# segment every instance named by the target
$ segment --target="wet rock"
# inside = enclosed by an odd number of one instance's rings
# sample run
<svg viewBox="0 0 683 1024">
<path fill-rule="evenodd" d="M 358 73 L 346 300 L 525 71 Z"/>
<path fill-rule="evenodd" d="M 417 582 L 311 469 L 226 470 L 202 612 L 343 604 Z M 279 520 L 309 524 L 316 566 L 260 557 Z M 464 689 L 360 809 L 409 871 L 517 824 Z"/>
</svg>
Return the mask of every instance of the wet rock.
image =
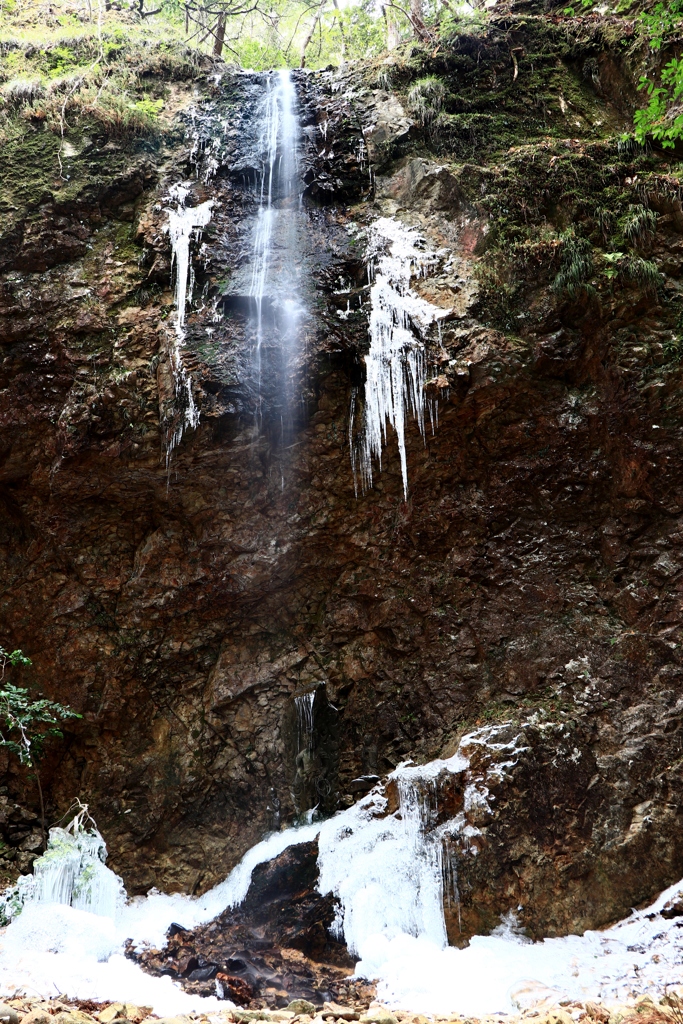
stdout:
<svg viewBox="0 0 683 1024">
<path fill-rule="evenodd" d="M 167 946 L 161 951 L 137 953 L 131 946 L 126 954 L 153 973 L 172 975 L 188 991 L 204 995 L 217 994 L 242 1006 L 251 1006 L 261 998 L 270 1006 L 290 1009 L 297 1013 L 310 1013 L 333 992 L 338 992 L 351 971 L 352 962 L 342 945 L 331 937 L 328 930 L 334 917 L 335 901 L 316 892 L 318 841 L 291 846 L 272 861 L 258 866 L 254 871 L 247 896 L 240 906 L 226 911 L 211 923 L 191 931 L 175 927 L 169 929 Z"/>
<path fill-rule="evenodd" d="M 683 893 L 681 893 L 666 902 L 660 912 L 662 917 L 666 919 L 674 919 L 672 918 L 683 916 Z"/>
</svg>

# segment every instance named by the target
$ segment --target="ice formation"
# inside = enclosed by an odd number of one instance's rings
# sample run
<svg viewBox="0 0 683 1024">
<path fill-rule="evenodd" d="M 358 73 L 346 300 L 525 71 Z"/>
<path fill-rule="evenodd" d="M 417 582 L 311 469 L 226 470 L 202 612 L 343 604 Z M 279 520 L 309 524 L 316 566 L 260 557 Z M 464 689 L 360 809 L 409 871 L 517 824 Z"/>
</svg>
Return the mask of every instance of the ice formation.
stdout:
<svg viewBox="0 0 683 1024">
<path fill-rule="evenodd" d="M 194 283 L 194 278 L 190 258 L 190 248 L 193 238 L 199 239 L 202 230 L 210 222 L 213 204 L 211 200 L 193 207 L 186 206 L 191 186 L 187 184 L 178 184 L 169 189 L 169 200 L 175 203 L 175 209 L 168 208 L 168 231 L 172 248 L 172 267 L 175 271 L 175 300 L 176 312 L 175 335 L 171 353 L 171 359 L 177 400 L 181 410 L 181 414 L 167 445 L 167 456 L 179 444 L 186 427 L 196 428 L 199 421 L 199 413 L 192 394 L 191 379 L 183 363 L 181 350 L 185 339 L 185 325 L 187 305 L 191 302 Z"/>
<path fill-rule="evenodd" d="M 194 1008 L 211 1009 L 232 1004 L 186 994 L 169 978 L 152 978 L 123 955 L 125 942 L 129 937 L 137 947 L 145 944 L 162 947 L 170 924 L 176 922 L 189 929 L 210 921 L 227 908 L 238 905 L 246 896 L 254 867 L 277 856 L 288 846 L 316 838 L 320 825 L 308 825 L 275 833 L 250 849 L 224 881 L 198 899 L 180 894 L 166 895 L 153 889 L 148 896 L 124 902 L 120 881 L 100 860 L 107 852 L 101 837 L 75 828 L 72 835 L 82 852 L 85 871 L 76 871 L 72 843 L 63 843 L 61 835 L 56 836 L 49 862 L 50 885 L 30 876 L 22 882 L 23 908 L 0 937 L 0 993 L 9 994 L 21 990 L 50 997 L 62 993 L 87 999 L 120 1000 L 153 1007 L 160 1014 L 190 1013 Z M 108 878 L 106 885 L 92 891 L 91 903 L 82 898 L 92 862 L 89 858 L 90 849 Z M 98 893 L 115 890 L 122 897 L 111 902 L 99 901 Z"/>
<path fill-rule="evenodd" d="M 312 752 L 313 742 L 314 712 L 315 690 L 311 692 L 295 697 L 294 701 L 297 719 L 297 751 L 306 750 L 309 754 Z"/>
<path fill-rule="evenodd" d="M 387 799 L 381 785 L 346 812 L 322 824 L 319 840 L 320 891 L 335 893 L 341 905 L 336 928 L 343 936 L 350 951 L 364 962 L 375 963 L 377 949 L 402 936 L 413 936 L 441 949 L 447 942 L 443 908 L 445 879 L 452 887 L 456 871 L 454 860 L 458 855 L 477 855 L 473 840 L 480 830 L 468 821 L 467 812 L 476 806 L 490 812 L 488 787 L 493 775 L 510 768 L 522 749 L 517 740 L 501 738 L 507 727 L 489 727 L 463 738 L 454 757 L 436 760 L 424 766 L 401 764 L 387 779 L 396 786 L 400 805 L 395 813 L 386 815 Z M 438 782 L 448 776 L 456 776 L 464 794 L 465 811 L 438 825 Z M 478 744 L 487 746 L 497 756 L 493 766 L 482 772 L 471 769 L 468 749 Z"/>
<path fill-rule="evenodd" d="M 658 914 L 666 901 L 683 891 L 683 882 L 664 892 L 653 905 L 607 930 L 532 943 L 517 932 L 513 907 L 492 935 L 474 937 L 467 949 L 447 947 L 443 915 L 445 838 L 461 856 L 474 856 L 479 833 L 476 823 L 491 812 L 490 783 L 502 780 L 523 750 L 522 736 L 504 726 L 481 729 L 464 738 L 455 756 L 423 765 L 401 764 L 387 781 L 398 790 L 399 810 L 389 815 L 386 788 L 380 785 L 350 808 L 321 823 L 275 833 L 249 850 L 225 881 L 200 898 L 152 892 L 127 904 L 110 900 L 106 917 L 100 890 L 93 889 L 83 905 L 77 893 L 84 863 L 104 866 L 102 837 L 80 838 L 72 830 L 58 857 L 36 872 L 35 886 L 22 911 L 0 937 L 0 993 L 24 990 L 49 996 L 60 992 L 85 999 L 121 1000 L 153 1006 L 159 1014 L 174 1014 L 225 1007 L 227 1003 L 185 994 L 168 978 L 151 978 L 122 955 L 126 938 L 160 947 L 172 921 L 192 929 L 245 899 L 254 867 L 275 857 L 292 845 L 319 837 L 319 890 L 337 894 L 341 909 L 335 926 L 359 959 L 357 975 L 378 980 L 378 996 L 392 1006 L 429 1013 L 457 1012 L 471 1016 L 513 1011 L 545 999 L 622 1001 L 644 993 L 661 994 L 667 986 L 682 983 L 683 939 L 678 919 L 664 919 Z M 463 790 L 464 812 L 438 825 L 438 787 L 451 779 Z M 119 882 L 112 874 L 111 895 Z"/>
<path fill-rule="evenodd" d="M 427 366 L 424 338 L 427 327 L 449 312 L 422 299 L 411 287 L 411 280 L 427 271 L 439 258 L 427 250 L 418 232 L 395 219 L 383 217 L 375 221 L 370 230 L 368 242 L 368 270 L 371 281 L 370 347 L 365 359 L 366 377 L 364 392 L 364 425 L 359 450 L 351 443 L 351 454 L 355 486 L 359 475 L 363 491 L 372 486 L 374 460 L 381 466 L 383 445 L 387 442 L 387 425 L 393 426 L 398 443 L 405 498 L 408 494 L 408 477 L 405 438 L 406 421 L 412 414 L 417 420 L 420 431 L 424 436 L 425 383 Z M 350 435 L 352 439 L 355 399 L 352 405 Z"/>
<path fill-rule="evenodd" d="M 0 896 L 0 918 L 10 919 L 18 914 L 26 904 L 62 904 L 100 916 L 114 918 L 125 896 L 122 880 L 105 866 L 107 851 L 103 838 L 97 829 L 87 827 L 87 808 L 78 813 L 66 828 L 50 828 L 47 851 L 35 861 L 32 875 L 22 876 L 16 885 Z"/>
</svg>

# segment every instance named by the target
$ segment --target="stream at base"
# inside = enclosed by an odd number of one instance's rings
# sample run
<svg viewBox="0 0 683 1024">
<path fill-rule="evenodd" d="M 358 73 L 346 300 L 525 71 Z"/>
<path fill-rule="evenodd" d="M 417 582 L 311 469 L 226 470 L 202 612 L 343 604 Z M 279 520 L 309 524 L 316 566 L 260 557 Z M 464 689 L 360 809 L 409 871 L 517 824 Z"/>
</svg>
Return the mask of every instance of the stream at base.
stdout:
<svg viewBox="0 0 683 1024">
<path fill-rule="evenodd" d="M 0 991 L 6 996 L 19 992 L 53 998 L 60 993 L 82 999 L 125 1001 L 153 1007 L 159 1015 L 216 1010 L 233 1005 L 222 999 L 186 994 L 168 977 L 152 977 L 124 955 L 125 941 L 132 938 L 135 947 L 163 947 L 171 923 L 189 930 L 238 905 L 246 898 L 254 869 L 294 846 L 318 839 L 318 890 L 336 894 L 340 908 L 333 928 L 357 961 L 356 975 L 378 983 L 378 998 L 392 1007 L 428 1013 L 457 1012 L 473 1016 L 515 1012 L 544 1000 L 623 1002 L 647 992 L 657 996 L 683 979 L 683 939 L 678 918 L 659 914 L 666 902 L 679 892 L 680 883 L 661 894 L 652 906 L 603 931 L 532 942 L 517 932 L 513 907 L 490 936 L 474 936 L 465 950 L 447 946 L 443 911 L 444 889 L 443 838 L 459 846 L 461 856 L 474 855 L 478 830 L 468 825 L 462 813 L 430 833 L 425 826 L 435 780 L 447 773 L 467 780 L 468 752 L 476 744 L 495 747 L 499 756 L 497 771 L 512 765 L 522 749 L 516 739 L 501 742 L 491 726 L 463 739 L 460 750 L 451 758 L 423 766 L 401 765 L 388 779 L 399 793 L 399 807 L 391 814 L 382 783 L 348 809 L 327 820 L 273 833 L 250 850 L 224 881 L 202 896 L 166 895 L 152 889 L 148 896 L 127 901 L 119 879 L 103 865 L 104 845 L 86 837 L 79 867 L 73 844 L 61 829 L 53 831 L 51 849 L 23 884 L 24 907 L 0 936 Z M 483 807 L 490 798 L 484 774 L 465 788 L 465 804 Z M 112 907 L 113 892 L 119 892 L 118 906 Z"/>
</svg>

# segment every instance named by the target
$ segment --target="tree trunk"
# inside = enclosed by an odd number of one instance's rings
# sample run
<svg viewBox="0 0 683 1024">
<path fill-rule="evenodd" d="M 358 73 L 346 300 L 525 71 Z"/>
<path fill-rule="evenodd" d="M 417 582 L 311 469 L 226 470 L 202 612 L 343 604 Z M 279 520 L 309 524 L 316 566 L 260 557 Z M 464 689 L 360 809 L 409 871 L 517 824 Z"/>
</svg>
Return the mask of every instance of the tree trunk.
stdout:
<svg viewBox="0 0 683 1024">
<path fill-rule="evenodd" d="M 341 12 L 339 7 L 338 0 L 333 0 L 334 7 L 338 14 L 338 22 L 341 38 L 341 56 L 343 63 L 346 59 L 347 51 L 346 43 L 346 39 L 341 20 Z"/>
<path fill-rule="evenodd" d="M 319 21 L 322 15 L 325 4 L 325 0 L 319 7 L 309 31 L 306 36 L 302 45 L 301 54 L 300 67 L 304 69 L 306 60 L 306 51 L 312 39 Z"/>
<path fill-rule="evenodd" d="M 413 28 L 414 33 L 421 41 L 426 42 L 431 40 L 431 34 L 427 28 L 424 21 L 424 9 L 423 0 L 410 0 L 410 18 Z"/>
<path fill-rule="evenodd" d="M 221 57 L 224 44 L 226 25 L 226 18 L 225 14 L 220 14 L 218 17 L 215 30 L 215 40 L 213 50 L 214 57 Z"/>
<path fill-rule="evenodd" d="M 397 47 L 400 42 L 400 30 L 395 16 L 389 7 L 383 6 L 382 9 L 385 21 L 387 33 L 387 49 L 391 50 Z"/>
</svg>

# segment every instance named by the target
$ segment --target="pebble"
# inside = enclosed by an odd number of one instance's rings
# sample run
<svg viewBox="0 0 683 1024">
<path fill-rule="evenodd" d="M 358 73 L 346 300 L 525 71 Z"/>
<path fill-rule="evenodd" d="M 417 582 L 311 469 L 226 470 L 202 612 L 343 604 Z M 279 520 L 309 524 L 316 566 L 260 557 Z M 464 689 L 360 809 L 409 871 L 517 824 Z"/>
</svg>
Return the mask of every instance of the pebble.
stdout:
<svg viewBox="0 0 683 1024">
<path fill-rule="evenodd" d="M 15 1009 L 5 1004 L 0 1004 L 0 1024 L 19 1024 L 19 1015 Z"/>
</svg>

